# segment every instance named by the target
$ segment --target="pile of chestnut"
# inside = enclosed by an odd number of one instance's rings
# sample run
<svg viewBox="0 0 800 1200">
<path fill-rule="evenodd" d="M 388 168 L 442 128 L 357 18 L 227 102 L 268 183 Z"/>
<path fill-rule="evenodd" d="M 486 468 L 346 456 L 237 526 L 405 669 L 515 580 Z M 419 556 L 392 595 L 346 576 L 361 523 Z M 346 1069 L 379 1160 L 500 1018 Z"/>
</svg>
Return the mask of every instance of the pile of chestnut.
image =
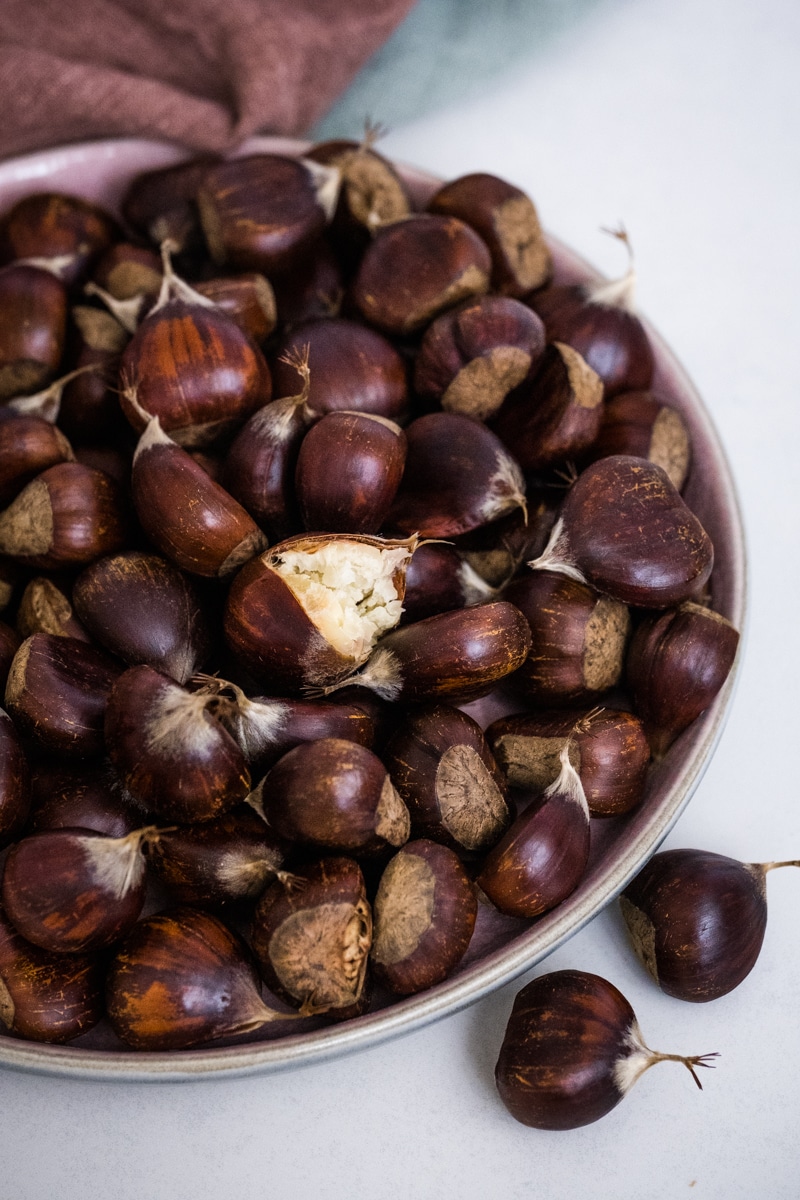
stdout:
<svg viewBox="0 0 800 1200">
<path fill-rule="evenodd" d="M 721 689 L 736 654 L 738 632 L 711 607 L 712 542 L 681 496 L 692 452 L 682 416 L 651 390 L 654 354 L 632 304 L 633 270 L 613 284 L 554 286 L 550 254 L 530 198 L 507 181 L 481 173 L 444 185 L 420 212 L 401 177 L 368 139 L 315 146 L 301 159 L 273 155 L 195 160 L 134 178 L 117 218 L 74 196 L 36 193 L 18 202 L 0 221 L 0 634 L 5 710 L 0 716 L 0 845 L 6 846 L 0 910 L 0 1025 L 25 1039 L 71 1041 L 105 1016 L 127 1046 L 167 1051 L 274 1027 L 268 1037 L 347 1018 L 444 981 L 467 953 L 480 904 L 526 920 L 551 910 L 576 889 L 588 866 L 591 820 L 625 815 L 642 801 L 650 758 L 660 758 Z M 460 706 L 491 694 L 499 717 L 486 730 Z"/>
</svg>

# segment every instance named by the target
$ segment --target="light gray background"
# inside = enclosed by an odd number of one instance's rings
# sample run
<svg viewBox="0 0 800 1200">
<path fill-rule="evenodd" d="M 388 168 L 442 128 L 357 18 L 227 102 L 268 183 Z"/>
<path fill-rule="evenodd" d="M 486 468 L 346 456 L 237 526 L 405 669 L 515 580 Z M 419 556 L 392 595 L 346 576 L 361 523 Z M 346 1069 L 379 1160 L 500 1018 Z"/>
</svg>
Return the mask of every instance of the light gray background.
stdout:
<svg viewBox="0 0 800 1200">
<path fill-rule="evenodd" d="M 750 538 L 751 614 L 746 658 L 731 719 L 709 773 L 667 844 L 704 847 L 755 861 L 800 856 L 800 800 L 794 757 L 798 741 L 798 530 L 800 407 L 797 385 L 800 332 L 800 120 L 800 8 L 789 0 L 543 0 L 535 4 L 424 3 L 324 126 L 328 132 L 356 132 L 364 112 L 395 124 L 385 150 L 447 176 L 484 169 L 506 176 L 531 191 L 548 227 L 611 274 L 623 269 L 621 250 L 597 229 L 624 218 L 638 254 L 641 305 L 692 373 L 719 427 L 739 483 Z M 615 910 L 606 912 L 548 961 L 548 968 L 576 966 L 609 976 L 632 1001 L 651 1046 L 686 1053 L 721 1051 L 718 1070 L 704 1073 L 702 1095 L 682 1068 L 668 1063 L 647 1073 L 619 1109 L 600 1123 L 570 1134 L 542 1134 L 515 1124 L 494 1096 L 492 1070 L 517 984 L 425 1032 L 347 1059 L 272 1077 L 189 1085 L 98 1085 L 0 1073 L 0 1200 L 189 1200 L 280 1197 L 289 1200 L 484 1200 L 564 1200 L 586 1196 L 596 1200 L 797 1200 L 800 1039 L 798 1031 L 800 873 L 786 869 L 769 878 L 770 925 L 758 969 L 734 994 L 709 1006 L 689 1006 L 663 996 L 643 975 L 627 948 Z"/>
</svg>

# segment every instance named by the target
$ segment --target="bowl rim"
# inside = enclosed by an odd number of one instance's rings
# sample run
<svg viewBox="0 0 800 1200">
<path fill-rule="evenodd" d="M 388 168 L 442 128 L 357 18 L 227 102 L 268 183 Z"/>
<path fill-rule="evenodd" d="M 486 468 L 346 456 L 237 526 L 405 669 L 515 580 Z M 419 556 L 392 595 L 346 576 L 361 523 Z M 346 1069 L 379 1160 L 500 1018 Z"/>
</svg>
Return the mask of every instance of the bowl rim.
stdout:
<svg viewBox="0 0 800 1200">
<path fill-rule="evenodd" d="M 678 779 L 653 817 L 628 844 L 624 853 L 601 869 L 585 894 L 583 884 L 557 908 L 515 937 L 510 944 L 476 961 L 459 974 L 433 988 L 351 1021 L 288 1037 L 229 1046 L 158 1052 L 99 1050 L 78 1046 L 38 1043 L 0 1034 L 0 1065 L 24 1071 L 84 1080 L 136 1082 L 207 1080 L 273 1072 L 325 1060 L 399 1037 L 469 1006 L 536 965 L 584 927 L 616 897 L 668 835 L 700 783 L 725 726 L 738 679 L 747 633 L 747 582 L 745 536 L 740 503 L 727 456 L 710 415 L 691 379 L 663 338 L 642 317 L 660 363 L 691 408 L 693 420 L 712 453 L 715 470 L 714 490 L 727 526 L 728 615 L 741 634 L 735 662 L 722 691 L 681 740 L 686 756 Z M 116 138 L 72 143 L 0 162 L 0 188 L 32 190 L 30 184 L 46 186 L 48 177 L 62 168 L 141 157 L 155 158 L 149 169 L 192 157 L 197 153 L 174 143 L 142 138 Z M 258 153 L 301 154 L 310 142 L 276 137 L 254 137 L 237 148 L 235 155 Z M 596 269 L 550 233 L 547 240 L 574 272 L 585 279 L 601 278 Z M 398 163 L 404 175 L 423 191 L 440 185 L 436 175 Z"/>
</svg>

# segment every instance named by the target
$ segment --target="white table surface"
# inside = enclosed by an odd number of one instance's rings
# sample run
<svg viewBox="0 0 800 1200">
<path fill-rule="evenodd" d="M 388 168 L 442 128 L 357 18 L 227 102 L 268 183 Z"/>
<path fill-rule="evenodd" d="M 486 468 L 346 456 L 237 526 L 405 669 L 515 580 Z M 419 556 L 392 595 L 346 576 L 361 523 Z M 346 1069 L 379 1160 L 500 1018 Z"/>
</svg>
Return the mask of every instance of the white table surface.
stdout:
<svg viewBox="0 0 800 1200">
<path fill-rule="evenodd" d="M 716 420 L 739 483 L 749 537 L 751 608 L 746 656 L 733 712 L 713 764 L 666 845 L 702 847 L 754 861 L 800 856 L 800 794 L 793 755 L 798 743 L 800 419 L 797 352 L 800 345 L 800 7 L 787 0 L 600 0 L 570 7 L 570 20 L 547 44 L 450 107 L 396 128 L 384 145 L 388 153 L 448 176 L 489 169 L 530 190 L 548 227 L 611 274 L 622 269 L 621 251 L 596 230 L 624 218 L 638 254 L 641 306 L 687 365 Z M 514 1123 L 496 1097 L 491 1073 L 519 981 L 460 1014 L 402 1040 L 342 1060 L 269 1077 L 180 1085 L 105 1085 L 0 1072 L 0 1200 L 239 1200 L 389 1200 L 411 1198 L 534 1200 L 674 1200 L 795 1200 L 799 1196 L 800 1034 L 798 1030 L 800 873 L 787 869 L 769 876 L 770 924 L 761 958 L 751 977 L 733 994 L 708 1006 L 690 1006 L 662 995 L 642 972 L 628 948 L 615 909 L 604 913 L 549 960 L 546 968 L 577 967 L 604 974 L 628 995 L 651 1046 L 681 1053 L 721 1052 L 717 1070 L 704 1073 L 702 1094 L 681 1067 L 669 1063 L 647 1072 L 626 1100 L 604 1121 L 572 1133 L 539 1133 Z"/>
</svg>

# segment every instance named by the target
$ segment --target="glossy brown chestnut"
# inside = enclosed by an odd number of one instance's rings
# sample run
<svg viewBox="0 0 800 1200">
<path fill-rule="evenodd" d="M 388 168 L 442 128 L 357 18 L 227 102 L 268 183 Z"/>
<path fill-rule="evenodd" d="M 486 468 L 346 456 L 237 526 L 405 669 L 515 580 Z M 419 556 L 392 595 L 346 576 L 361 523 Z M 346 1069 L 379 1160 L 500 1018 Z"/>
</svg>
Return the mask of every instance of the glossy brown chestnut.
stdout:
<svg viewBox="0 0 800 1200">
<path fill-rule="evenodd" d="M 52 260 L 52 268 L 67 286 L 72 286 L 87 275 L 93 263 L 111 244 L 119 234 L 118 226 L 109 213 L 79 197 L 57 193 L 36 192 L 18 201 L 3 219 L 3 239 L 5 252 L 10 259 Z"/>
<path fill-rule="evenodd" d="M 0 271 L 0 402 L 21 394 L 33 392 L 42 387 L 55 375 L 63 354 L 67 320 L 67 296 L 64 284 L 50 272 L 31 266 L 13 264 Z"/>
<path fill-rule="evenodd" d="M 497 590 L 485 581 L 454 548 L 446 544 L 433 542 L 421 544 L 415 551 L 407 572 L 402 624 L 412 623 L 442 612 L 486 602 L 497 598 Z"/>
<path fill-rule="evenodd" d="M 266 547 L 266 538 L 240 504 L 207 474 L 201 465 L 163 431 L 157 417 L 149 421 L 134 454 L 132 472 L 132 493 L 137 515 L 144 531 L 157 548 L 176 565 L 189 573 L 212 578 L 230 574 Z"/>
<path fill-rule="evenodd" d="M 676 609 L 646 618 L 636 630 L 628 653 L 627 674 L 636 710 L 643 722 L 654 756 L 661 758 L 679 734 L 691 724 L 712 702 L 727 678 L 735 658 L 739 642 L 739 634 L 728 620 L 712 610 L 686 601 Z"/>
<path fill-rule="evenodd" d="M 523 562 L 541 554 L 544 550 L 555 522 L 562 497 L 560 490 L 556 497 L 554 490 L 532 491 L 529 487 L 526 502 L 526 511 L 519 508 L 489 524 L 478 528 L 456 539 L 456 546 L 470 566 L 491 586 L 500 587 L 508 583 Z"/>
<path fill-rule="evenodd" d="M 250 791 L 251 778 L 240 748 L 213 714 L 214 698 L 202 693 L 192 693 L 147 665 L 132 667 L 121 675 L 110 696 L 105 721 L 107 750 L 125 788 L 144 808 L 170 821 L 190 823 L 215 818 L 240 803 Z"/>
<path fill-rule="evenodd" d="M 116 299 L 122 301 L 144 296 L 148 298 L 151 305 L 157 298 L 162 284 L 162 265 L 159 256 L 151 249 L 126 242 L 118 242 L 107 251 L 95 266 L 92 274 L 94 282 Z"/>
<path fill-rule="evenodd" d="M 108 440 L 121 444 L 126 438 L 127 424 L 120 410 L 119 393 L 119 357 L 129 340 L 129 334 L 110 313 L 83 305 L 75 305 L 71 314 L 76 331 L 77 353 L 75 359 L 77 369 L 85 368 L 67 382 L 62 394 L 58 422 L 68 437 L 74 441 L 94 444 Z"/>
<path fill-rule="evenodd" d="M 22 832 L 29 814 L 31 792 L 29 767 L 16 729 L 8 714 L 0 707 L 0 848 L 12 841 Z"/>
<path fill-rule="evenodd" d="M 483 852 L 496 843 L 511 822 L 513 815 L 506 796 L 506 782 L 488 747 L 479 725 L 464 712 L 443 704 L 427 706 L 409 715 L 390 739 L 383 758 L 395 786 L 409 808 L 414 835 L 432 839 L 460 853 Z"/>
<path fill-rule="evenodd" d="M 403 478 L 387 519 L 389 526 L 410 533 L 414 530 L 424 537 L 449 538 L 488 523 L 518 507 L 525 509 L 525 484 L 519 466 L 497 437 L 482 424 L 462 414 L 438 412 L 425 415 L 412 422 L 406 429 L 408 451 Z"/>
<path fill-rule="evenodd" d="M 465 302 L 437 317 L 424 335 L 416 361 L 414 380 L 415 389 L 421 396 L 440 401 L 443 410 L 458 412 L 479 419 L 486 419 L 496 413 L 509 393 L 532 373 L 545 350 L 544 324 L 527 306 L 509 297 L 483 296 Z"/>
<path fill-rule="evenodd" d="M 338 316 L 344 294 L 344 282 L 341 268 L 336 256 L 325 238 L 318 241 L 303 260 L 285 274 L 273 276 L 272 280 L 280 322 L 287 328 L 302 322 L 319 318 L 334 318 Z"/>
<path fill-rule="evenodd" d="M 474 889 L 457 855 L 446 847 L 424 838 L 408 843 L 394 856 L 383 873 L 374 902 L 374 937 L 370 956 L 377 978 L 394 992 L 405 995 L 417 993 L 444 980 L 462 959 L 469 945 L 477 914 L 477 902 Z"/>
<path fill-rule="evenodd" d="M 630 615 L 625 605 L 606 596 L 602 596 L 586 585 L 552 571 L 529 571 L 504 589 L 503 596 L 523 613 L 531 630 L 532 643 L 528 658 L 516 675 L 515 682 L 528 700 L 539 706 L 570 704 L 595 699 L 618 684 L 622 675 L 630 629 Z"/>
<path fill-rule="evenodd" d="M 47 577 L 35 577 L 26 587 L 21 598 L 17 614 L 17 628 L 23 639 L 40 632 L 58 636 L 75 638 L 87 642 L 91 640 L 88 634 L 74 614 L 72 605 L 64 592 Z"/>
<path fill-rule="evenodd" d="M 594 442 L 598 434 L 602 418 L 603 385 L 599 377 L 573 348 L 558 342 L 548 345 L 535 376 L 520 387 L 506 401 L 492 422 L 492 428 L 515 455 L 524 471 L 537 471 L 582 455 Z"/>
<path fill-rule="evenodd" d="M 530 647 L 530 631 L 522 614 L 508 602 L 499 601 L 441 614 L 399 629 L 382 638 L 364 669 L 342 681 L 337 687 L 353 684 L 371 689 L 384 699 L 411 702 L 438 700 L 461 702 L 488 694 L 494 686 L 522 666 Z"/>
<path fill-rule="evenodd" d="M 150 848 L 149 861 L 158 876 L 179 903 L 213 908 L 242 901 L 254 901 L 276 876 L 282 876 L 281 868 L 285 857 L 285 846 L 250 807 L 240 806 L 233 811 L 199 825 L 182 826 L 164 831 Z"/>
<path fill-rule="evenodd" d="M 76 953 L 103 948 L 123 936 L 134 925 L 144 903 L 146 865 L 142 846 L 158 832 L 152 827 L 146 827 L 120 838 L 111 838 L 95 831 L 77 828 L 53 829 L 30 835 L 12 847 L 6 859 L 2 883 L 2 905 L 17 931 L 36 946 L 57 953 Z"/>
<path fill-rule="evenodd" d="M 507 295 L 520 297 L 530 290 L 541 287 L 549 280 L 552 270 L 551 257 L 535 207 L 529 197 L 517 187 L 491 174 L 476 173 L 461 177 L 444 185 L 429 202 L 429 211 L 459 218 L 479 234 L 490 250 L 492 266 L 491 282 L 493 289 Z"/>
<path fill-rule="evenodd" d="M 312 147 L 306 154 L 306 159 L 336 168 L 340 172 L 341 180 L 338 202 L 333 216 L 332 231 L 338 241 L 354 254 L 362 250 L 376 230 L 382 226 L 407 217 L 411 211 L 410 198 L 401 177 L 389 161 L 374 150 L 375 133 L 369 129 L 361 143 L 341 139 L 320 143 Z"/>
<path fill-rule="evenodd" d="M 142 813 L 126 800 L 116 777 L 107 764 L 99 767 L 44 764 L 38 766 L 33 773 L 31 786 L 32 796 L 30 832 L 40 832 L 50 829 L 77 828 L 93 830 L 113 838 L 124 838 L 142 825 Z"/>
<path fill-rule="evenodd" d="M 571 760 L 581 779 L 591 817 L 617 816 L 629 811 L 643 800 L 650 750 L 640 719 L 631 713 L 604 708 L 590 710 L 522 713 L 498 719 L 486 731 L 486 740 L 511 787 L 541 792 L 556 779 L 560 769 L 559 756 L 566 742 L 571 744 Z"/>
<path fill-rule="evenodd" d="M 534 1128 L 557 1130 L 578 1128 L 596 1121 L 613 1109 L 648 1068 L 660 1061 L 683 1062 L 701 1089 L 695 1067 L 711 1067 L 713 1055 L 687 1057 L 650 1051 L 644 1043 L 634 1010 L 617 988 L 601 977 L 578 970 L 563 970 L 538 977 L 525 986 L 516 997 L 495 1070 L 497 1089 L 504 1104 L 515 1119 Z"/>
<path fill-rule="evenodd" d="M 103 1017 L 103 965 L 94 957 L 74 954 L 55 955 L 31 944 L 19 935 L 5 916 L 0 911 L 0 1029 L 29 1040 L 54 1043 L 67 1042 L 92 1028 Z"/>
<path fill-rule="evenodd" d="M 26 486 L 0 515 L 0 551 L 31 567 L 49 570 L 84 565 L 103 555 L 121 548 L 128 538 L 128 521 L 120 488 L 108 475 L 77 462 L 61 462 L 45 470 Z"/>
<path fill-rule="evenodd" d="M 353 534 L 307 534 L 286 540 L 249 563 L 234 579 L 228 597 L 224 622 L 225 636 L 233 652 L 256 679 L 262 679 L 271 689 L 293 693 L 310 688 L 323 688 L 337 682 L 366 661 L 380 635 L 397 625 L 401 614 L 405 572 L 417 539 L 393 540 Z"/>
<path fill-rule="evenodd" d="M 12 663 L 5 694 L 6 707 L 22 734 L 52 753 L 92 757 L 104 751 L 103 728 L 106 704 L 119 670 L 103 653 L 84 642 L 70 637 L 37 633 L 23 641 Z"/>
<path fill-rule="evenodd" d="M 7 505 L 34 478 L 49 467 L 59 463 L 74 460 L 74 455 L 69 442 L 60 429 L 41 417 L 21 415 L 12 420 L 0 421 L 0 504 Z"/>
<path fill-rule="evenodd" d="M 570 748 L 568 744 L 560 751 L 560 776 L 515 821 L 500 842 L 488 853 L 476 882 L 496 907 L 507 915 L 528 918 L 537 916 L 555 907 L 576 889 L 586 869 L 590 847 L 589 812 L 581 781 L 570 761 Z"/>
<path fill-rule="evenodd" d="M 256 908 L 251 935 L 252 944 L 263 978 L 275 994 L 307 1015 L 322 1014 L 342 1018 L 357 1014 L 364 995 L 368 956 L 372 940 L 372 916 L 360 867 L 348 857 L 322 858 L 313 865 L 296 871 L 294 887 L 289 888 L 277 881 L 265 891 Z"/>
<path fill-rule="evenodd" d="M 236 276 L 214 278 L 194 284 L 197 291 L 211 301 L 224 312 L 256 343 L 264 341 L 275 328 L 277 321 L 276 299 L 272 286 L 265 276 L 257 273 L 246 273 Z"/>
<path fill-rule="evenodd" d="M 271 273 L 285 271 L 308 252 L 322 233 L 332 213 L 338 195 L 339 175 L 335 170 L 295 159 L 268 154 L 230 160 L 213 167 L 206 174 L 196 194 L 204 233 L 212 257 L 217 264 L 228 264 L 239 269 Z"/>
<path fill-rule="evenodd" d="M 709 579 L 715 554 L 709 537 L 660 467 L 643 459 L 626 456 L 610 456 L 589 466 L 570 488 L 546 549 L 530 566 L 560 572 L 592 586 L 622 603 L 653 608 L 665 608 L 695 596 Z"/>
<path fill-rule="evenodd" d="M 0 694 L 4 694 L 7 679 L 13 659 L 19 647 L 22 640 L 17 632 L 4 622 L 0 621 Z"/>
<path fill-rule="evenodd" d="M 214 915 L 184 906 L 151 916 L 137 924 L 117 952 L 109 970 L 106 994 L 108 1014 L 115 1033 L 127 1044 L 139 1050 L 160 1051 L 181 1049 L 217 1038 L 254 1032 L 273 1020 L 291 1020 L 293 1014 L 280 1013 L 267 1007 L 261 999 L 258 977 L 245 944 Z"/>
<path fill-rule="evenodd" d="M 300 447 L 295 476 L 295 488 L 305 529 L 368 534 L 378 532 L 383 526 L 403 474 L 407 448 L 406 436 L 399 426 L 386 418 L 366 413 L 340 411 L 327 414 L 307 432 Z"/>
<path fill-rule="evenodd" d="M 168 239 L 175 242 L 181 252 L 195 252 L 202 249 L 203 241 L 195 199 L 199 187 L 209 168 L 220 161 L 216 156 L 205 155 L 165 168 L 161 168 L 135 176 L 122 202 L 122 212 L 126 222 L 135 229 L 146 234 L 157 245 Z"/>
<path fill-rule="evenodd" d="M 799 862 L 748 864 L 720 854 L 691 849 L 678 849 L 657 853 L 622 893 L 619 904 L 636 952 L 660 988 L 669 995 L 686 1001 L 706 1002 L 727 994 L 739 985 L 753 969 L 761 950 L 767 923 L 766 873 L 775 867 L 800 866 Z"/>
<path fill-rule="evenodd" d="M 320 415 L 339 410 L 368 412 L 394 420 L 401 419 L 407 409 L 408 391 L 406 371 L 402 358 L 389 341 L 377 332 L 345 318 L 329 318 L 305 321 L 298 325 L 279 343 L 272 367 L 276 395 L 287 395 L 298 390 L 302 382 L 297 364 L 298 356 L 304 356 L 306 346 L 310 377 L 307 400 L 312 412 Z"/>
<path fill-rule="evenodd" d="M 463 300 L 488 292 L 491 260 L 487 246 L 470 227 L 454 217 L 419 214 L 380 229 L 364 254 L 353 285 L 353 301 L 366 321 L 391 334 L 406 335 L 421 329 L 442 312 Z"/>
<path fill-rule="evenodd" d="M 73 586 L 73 601 L 79 617 L 94 639 L 129 665 L 146 664 L 184 683 L 202 666 L 211 648 L 211 631 L 194 587 L 180 571 L 160 557 L 136 551 L 127 552 L 101 559 L 83 571 Z"/>
<path fill-rule="evenodd" d="M 600 432 L 590 451 L 591 461 L 617 454 L 630 455 L 647 459 L 664 469 L 673 485 L 680 491 L 687 476 L 691 455 L 691 443 L 688 428 L 679 412 L 649 391 L 625 392 L 612 398 L 604 405 Z"/>
<path fill-rule="evenodd" d="M 380 759 L 370 750 L 353 742 L 336 738 L 324 738 L 294 748 L 284 755 L 270 771 L 259 790 L 267 823 L 279 835 L 290 841 L 316 847 L 323 851 L 355 855 L 370 854 L 402 845 L 408 840 L 410 829 L 409 813 Z"/>
</svg>

